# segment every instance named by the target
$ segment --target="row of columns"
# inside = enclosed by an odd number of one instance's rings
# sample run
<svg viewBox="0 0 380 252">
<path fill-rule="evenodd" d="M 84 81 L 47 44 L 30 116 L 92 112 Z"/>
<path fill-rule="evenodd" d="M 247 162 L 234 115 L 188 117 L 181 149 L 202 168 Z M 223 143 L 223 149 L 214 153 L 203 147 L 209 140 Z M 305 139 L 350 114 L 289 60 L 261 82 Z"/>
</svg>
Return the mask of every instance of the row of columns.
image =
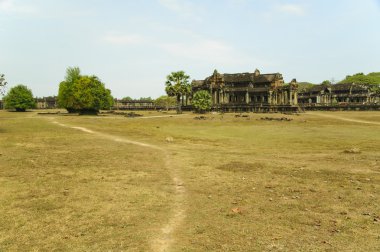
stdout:
<svg viewBox="0 0 380 252">
<path fill-rule="evenodd" d="M 259 99 L 253 102 L 262 103 L 267 103 L 271 105 L 298 105 L 298 96 L 297 92 L 290 91 L 278 92 L 271 92 L 273 91 L 268 92 L 268 96 L 262 95 L 258 95 Z M 212 91 L 212 105 L 226 104 L 230 102 L 239 102 L 238 97 L 243 97 L 246 104 L 252 103 L 250 92 L 246 91 L 244 96 L 241 95 L 239 96 L 232 95 L 228 92 L 221 92 L 217 90 Z M 244 101 L 239 101 L 242 102 Z"/>
</svg>

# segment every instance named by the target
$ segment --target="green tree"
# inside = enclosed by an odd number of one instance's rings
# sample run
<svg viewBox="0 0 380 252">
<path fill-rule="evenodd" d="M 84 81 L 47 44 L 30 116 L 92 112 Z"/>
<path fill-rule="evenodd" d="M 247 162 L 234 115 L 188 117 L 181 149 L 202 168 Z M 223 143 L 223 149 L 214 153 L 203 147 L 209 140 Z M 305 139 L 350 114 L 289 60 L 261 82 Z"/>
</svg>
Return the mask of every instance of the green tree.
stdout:
<svg viewBox="0 0 380 252">
<path fill-rule="evenodd" d="M 331 85 L 332 83 L 332 82 L 328 80 L 325 80 L 320 84 L 325 85 Z"/>
<path fill-rule="evenodd" d="M 67 109 L 69 113 L 76 112 L 74 108 L 74 99 L 73 88 L 75 81 L 77 81 L 81 76 L 79 67 L 71 67 L 67 68 L 66 73 L 65 80 L 61 82 L 59 86 L 58 99 L 58 106 Z"/>
<path fill-rule="evenodd" d="M 192 100 L 192 104 L 196 111 L 200 113 L 205 113 L 205 112 L 210 110 L 212 106 L 212 98 L 209 92 L 205 90 L 202 90 L 195 93 Z"/>
<path fill-rule="evenodd" d="M 176 106 L 176 98 L 174 97 L 170 97 L 165 95 L 158 97 L 155 101 L 155 105 L 159 107 L 164 108 L 167 110 L 168 110 L 172 107 Z"/>
<path fill-rule="evenodd" d="M 142 101 L 152 101 L 154 100 L 150 97 L 141 97 L 137 100 Z"/>
<path fill-rule="evenodd" d="M 371 73 L 367 75 L 366 75 L 362 73 L 358 73 L 351 76 L 352 75 L 347 75 L 345 79 L 339 82 L 340 83 L 348 83 L 365 84 L 369 85 L 378 84 L 380 83 L 380 73 L 378 73 L 374 72 L 376 73 Z"/>
<path fill-rule="evenodd" d="M 4 88 L 7 84 L 6 80 L 5 82 L 4 74 L 0 74 L 0 94 L 4 94 Z"/>
<path fill-rule="evenodd" d="M 131 101 L 134 99 L 128 96 L 123 98 L 122 97 L 122 101 Z"/>
<path fill-rule="evenodd" d="M 184 71 L 180 71 L 176 72 L 172 72 L 169 76 L 168 74 L 166 82 L 166 87 L 165 89 L 168 96 L 176 97 L 177 103 L 177 113 L 182 113 L 181 102 L 181 97 L 183 100 L 183 97 L 191 94 L 191 86 L 189 82 L 190 76 L 186 75 Z"/>
<path fill-rule="evenodd" d="M 98 77 L 94 76 L 81 76 L 79 68 L 68 68 L 66 78 L 65 76 L 65 81 L 61 82 L 59 87 L 58 100 L 60 106 L 66 108 L 70 112 L 78 112 L 81 114 L 94 114 L 98 113 L 100 109 L 109 109 L 113 104 L 113 98 L 109 89 L 106 89 L 104 83 L 102 83 Z"/>
<path fill-rule="evenodd" d="M 28 109 L 36 107 L 35 106 L 35 100 L 33 97 L 32 91 L 25 86 L 20 84 L 10 89 L 8 93 L 4 98 L 5 108 L 8 109 L 14 109 L 18 112 L 25 112 L 27 108 Z"/>
</svg>

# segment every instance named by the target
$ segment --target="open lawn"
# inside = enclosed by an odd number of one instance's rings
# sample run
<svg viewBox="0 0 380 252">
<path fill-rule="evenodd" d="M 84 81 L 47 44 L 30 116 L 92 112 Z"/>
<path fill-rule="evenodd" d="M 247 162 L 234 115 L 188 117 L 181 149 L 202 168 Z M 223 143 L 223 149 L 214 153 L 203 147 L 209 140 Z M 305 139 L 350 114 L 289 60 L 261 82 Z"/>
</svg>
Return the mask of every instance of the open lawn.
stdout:
<svg viewBox="0 0 380 252">
<path fill-rule="evenodd" d="M 144 117 L 130 118 L 119 115 L 83 116 L 39 115 L 35 112 L 15 113 L 0 111 L 0 251 L 209 251 L 380 251 L 380 112 L 319 112 L 296 115 L 270 114 L 205 114 L 206 120 L 194 120 L 197 115 L 189 113 L 178 116 L 172 113 L 144 112 Z M 264 117 L 275 118 L 286 117 L 292 121 L 260 120 Z"/>
</svg>

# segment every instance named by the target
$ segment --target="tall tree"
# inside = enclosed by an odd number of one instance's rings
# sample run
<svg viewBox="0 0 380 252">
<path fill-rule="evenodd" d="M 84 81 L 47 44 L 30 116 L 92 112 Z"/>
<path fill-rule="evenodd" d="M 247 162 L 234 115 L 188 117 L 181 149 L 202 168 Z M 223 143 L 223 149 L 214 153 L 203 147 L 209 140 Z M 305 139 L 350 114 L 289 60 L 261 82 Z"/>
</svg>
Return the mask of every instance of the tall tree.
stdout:
<svg viewBox="0 0 380 252">
<path fill-rule="evenodd" d="M 80 73 L 80 69 L 76 67 L 73 68 L 68 68 L 66 72 L 65 81 L 61 82 L 59 87 L 58 100 L 60 106 L 67 109 L 69 113 L 70 112 L 78 112 L 81 114 L 96 114 L 101 109 L 109 109 L 113 104 L 113 98 L 109 89 L 106 89 L 104 83 L 102 83 L 98 77 L 94 76 L 82 76 Z"/>
<path fill-rule="evenodd" d="M 77 81 L 81 76 L 79 67 L 68 67 L 66 71 L 65 80 L 60 83 L 59 88 L 58 99 L 58 103 L 59 107 L 65 108 L 67 109 L 69 113 L 74 112 L 75 112 L 74 105 L 74 99 L 73 88 L 75 81 Z"/>
<path fill-rule="evenodd" d="M 189 82 L 190 76 L 186 75 L 184 71 L 176 71 L 178 72 L 173 72 L 169 75 L 167 76 L 165 92 L 169 95 L 167 96 L 172 96 L 176 97 L 177 101 L 177 113 L 182 113 L 181 100 L 184 96 L 187 96 L 191 94 L 191 86 Z"/>
<path fill-rule="evenodd" d="M 4 88 L 7 84 L 6 80 L 5 82 L 4 74 L 0 74 L 0 94 L 4 94 Z"/>
<path fill-rule="evenodd" d="M 36 107 L 35 106 L 35 100 L 33 97 L 32 91 L 25 86 L 20 84 L 10 89 L 6 96 L 4 98 L 5 108 L 8 109 L 14 109 L 18 112 L 25 112 L 27 108 L 28 109 Z"/>
</svg>

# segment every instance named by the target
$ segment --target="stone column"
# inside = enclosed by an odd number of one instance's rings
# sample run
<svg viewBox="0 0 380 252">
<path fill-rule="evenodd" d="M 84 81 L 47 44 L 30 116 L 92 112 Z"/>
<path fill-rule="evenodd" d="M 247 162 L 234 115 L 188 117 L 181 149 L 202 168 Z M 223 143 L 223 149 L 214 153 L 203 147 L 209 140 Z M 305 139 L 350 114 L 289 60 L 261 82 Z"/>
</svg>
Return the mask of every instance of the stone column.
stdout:
<svg viewBox="0 0 380 252">
<path fill-rule="evenodd" d="M 246 98 L 245 96 L 246 100 L 247 105 L 249 102 L 249 94 L 247 89 L 246 94 Z"/>
<path fill-rule="evenodd" d="M 268 102 L 269 105 L 272 105 L 273 104 L 272 97 L 272 91 L 269 91 Z"/>
<path fill-rule="evenodd" d="M 289 105 L 293 105 L 293 97 L 291 88 L 289 88 Z"/>
</svg>

